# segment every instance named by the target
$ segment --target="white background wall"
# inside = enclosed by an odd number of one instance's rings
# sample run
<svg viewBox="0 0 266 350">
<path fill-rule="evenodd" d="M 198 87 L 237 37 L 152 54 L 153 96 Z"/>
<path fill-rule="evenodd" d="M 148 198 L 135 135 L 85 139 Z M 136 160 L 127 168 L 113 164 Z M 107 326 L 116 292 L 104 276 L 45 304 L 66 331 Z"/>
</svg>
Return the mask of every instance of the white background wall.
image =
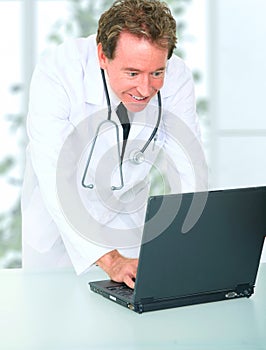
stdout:
<svg viewBox="0 0 266 350">
<path fill-rule="evenodd" d="M 209 52 L 209 84 L 211 131 L 211 157 L 212 185 L 220 187 L 237 186 L 248 186 L 266 184 L 266 114 L 265 109 L 266 91 L 266 47 L 265 43 L 266 23 L 265 19 L 266 9 L 266 2 L 262 0 L 209 0 L 209 25 L 210 31 L 208 48 Z"/>
<path fill-rule="evenodd" d="M 210 110 L 209 117 L 211 122 L 210 137 L 210 154 L 211 186 L 221 188 L 266 185 L 266 110 L 265 106 L 266 98 L 266 47 L 265 43 L 266 23 L 265 17 L 266 11 L 266 0 L 209 0 L 209 13 L 208 62 Z M 266 249 L 264 249 L 263 260 L 266 261 Z"/>
</svg>

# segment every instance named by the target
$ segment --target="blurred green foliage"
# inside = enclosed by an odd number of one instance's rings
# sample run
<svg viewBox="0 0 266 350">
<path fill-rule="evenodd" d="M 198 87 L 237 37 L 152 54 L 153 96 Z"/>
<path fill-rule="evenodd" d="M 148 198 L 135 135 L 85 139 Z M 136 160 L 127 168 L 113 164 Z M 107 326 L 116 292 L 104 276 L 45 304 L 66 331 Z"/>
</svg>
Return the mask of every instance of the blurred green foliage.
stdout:
<svg viewBox="0 0 266 350">
<path fill-rule="evenodd" d="M 20 200 L 18 198 L 10 209 L 4 212 L 0 213 L 0 267 L 9 268 L 21 266 L 21 219 Z M 21 150 L 19 153 L 14 155 L 7 153 L 3 160 L 0 161 L 0 177 L 4 178 L 6 183 L 17 188 L 18 194 L 22 183 L 21 177 L 17 175 L 17 168 L 21 166 L 21 153 L 23 153 L 25 148 L 25 137 L 19 137 L 17 142 Z M 8 114 L 5 119 L 9 126 L 10 133 L 18 135 L 25 135 L 24 121 L 25 117 L 21 114 Z M 21 92 L 22 86 L 11 86 L 11 93 L 16 94 Z"/>
</svg>

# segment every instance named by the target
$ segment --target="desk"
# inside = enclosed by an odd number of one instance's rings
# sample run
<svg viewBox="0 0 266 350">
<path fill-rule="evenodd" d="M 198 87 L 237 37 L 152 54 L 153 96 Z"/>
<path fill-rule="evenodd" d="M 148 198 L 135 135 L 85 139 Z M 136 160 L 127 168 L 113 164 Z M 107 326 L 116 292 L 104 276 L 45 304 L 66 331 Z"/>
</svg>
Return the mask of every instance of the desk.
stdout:
<svg viewBox="0 0 266 350">
<path fill-rule="evenodd" d="M 254 295 L 249 299 L 242 299 L 203 304 L 145 313 L 140 315 L 118 305 L 90 291 L 87 284 L 88 281 L 107 277 L 100 269 L 96 268 L 85 275 L 77 277 L 73 271 L 33 272 L 28 272 L 21 270 L 0 270 L 1 287 L 0 292 L 0 349 L 7 350 L 83 350 L 87 349 L 100 350 L 104 349 L 129 350 L 141 349 L 150 350 L 165 350 L 170 349 L 195 350 L 266 350 L 266 264 L 261 264 Z"/>
</svg>

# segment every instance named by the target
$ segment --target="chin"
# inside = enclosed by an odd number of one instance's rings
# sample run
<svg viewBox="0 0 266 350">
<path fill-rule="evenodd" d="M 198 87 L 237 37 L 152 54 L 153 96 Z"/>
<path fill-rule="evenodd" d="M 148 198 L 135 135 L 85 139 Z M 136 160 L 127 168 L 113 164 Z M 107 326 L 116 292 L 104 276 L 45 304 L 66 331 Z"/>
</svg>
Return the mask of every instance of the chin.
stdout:
<svg viewBox="0 0 266 350">
<path fill-rule="evenodd" d="M 129 111 L 134 113 L 139 112 L 140 112 L 146 108 L 149 102 L 149 101 L 145 103 L 133 102 L 124 102 L 124 103 L 126 107 Z"/>
</svg>

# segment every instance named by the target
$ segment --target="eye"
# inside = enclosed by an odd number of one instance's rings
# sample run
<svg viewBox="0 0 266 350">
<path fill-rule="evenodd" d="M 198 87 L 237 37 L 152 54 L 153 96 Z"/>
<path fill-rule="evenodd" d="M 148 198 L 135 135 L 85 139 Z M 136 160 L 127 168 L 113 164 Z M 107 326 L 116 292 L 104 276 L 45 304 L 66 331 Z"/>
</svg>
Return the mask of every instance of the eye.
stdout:
<svg viewBox="0 0 266 350">
<path fill-rule="evenodd" d="M 133 72 L 131 71 L 127 73 L 129 77 L 135 77 L 139 74 L 137 72 Z"/>
<path fill-rule="evenodd" d="M 163 77 L 164 73 L 164 71 L 156 71 L 152 73 L 152 76 L 155 78 L 159 78 Z"/>
</svg>

